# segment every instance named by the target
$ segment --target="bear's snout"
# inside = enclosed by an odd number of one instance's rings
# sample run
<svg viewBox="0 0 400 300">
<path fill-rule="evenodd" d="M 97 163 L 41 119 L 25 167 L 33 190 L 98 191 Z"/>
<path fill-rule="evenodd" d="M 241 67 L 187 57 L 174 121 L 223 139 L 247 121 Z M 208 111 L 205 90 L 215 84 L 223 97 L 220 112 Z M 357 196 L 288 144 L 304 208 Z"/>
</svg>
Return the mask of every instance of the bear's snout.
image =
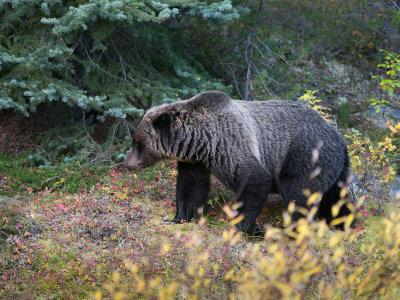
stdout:
<svg viewBox="0 0 400 300">
<path fill-rule="evenodd" d="M 133 164 L 131 163 L 127 160 L 123 162 L 122 166 L 127 169 L 130 170 L 138 170 L 140 166 L 138 165 L 140 164 Z"/>
</svg>

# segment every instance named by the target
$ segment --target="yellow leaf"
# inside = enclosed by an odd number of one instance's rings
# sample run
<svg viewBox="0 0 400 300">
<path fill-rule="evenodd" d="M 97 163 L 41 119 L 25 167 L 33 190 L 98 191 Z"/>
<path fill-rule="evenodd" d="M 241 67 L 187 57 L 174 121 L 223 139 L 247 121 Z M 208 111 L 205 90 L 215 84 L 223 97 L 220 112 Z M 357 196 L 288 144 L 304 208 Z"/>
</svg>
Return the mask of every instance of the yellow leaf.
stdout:
<svg viewBox="0 0 400 300">
<path fill-rule="evenodd" d="M 95 299 L 97 300 L 101 300 L 102 298 L 102 292 L 98 290 L 99 291 L 96 291 L 95 295 Z"/>
<path fill-rule="evenodd" d="M 234 269 L 230 269 L 225 275 L 224 278 L 225 280 L 229 280 L 233 278 L 234 272 L 235 272 Z"/>
<path fill-rule="evenodd" d="M 125 294 L 123 292 L 119 291 L 114 295 L 114 299 L 116 300 L 120 300 L 125 299 Z"/>
<path fill-rule="evenodd" d="M 322 194 L 320 192 L 316 192 L 312 194 L 311 195 L 308 199 L 307 202 L 307 206 L 310 206 L 314 204 L 318 204 L 321 200 L 322 198 Z"/>
<path fill-rule="evenodd" d="M 164 255 L 169 252 L 172 248 L 171 244 L 167 243 L 163 244 L 162 247 L 161 254 Z"/>
<path fill-rule="evenodd" d="M 144 290 L 146 284 L 145 284 L 144 280 L 138 280 L 136 288 L 136 290 L 139 294 L 140 293 Z"/>
</svg>

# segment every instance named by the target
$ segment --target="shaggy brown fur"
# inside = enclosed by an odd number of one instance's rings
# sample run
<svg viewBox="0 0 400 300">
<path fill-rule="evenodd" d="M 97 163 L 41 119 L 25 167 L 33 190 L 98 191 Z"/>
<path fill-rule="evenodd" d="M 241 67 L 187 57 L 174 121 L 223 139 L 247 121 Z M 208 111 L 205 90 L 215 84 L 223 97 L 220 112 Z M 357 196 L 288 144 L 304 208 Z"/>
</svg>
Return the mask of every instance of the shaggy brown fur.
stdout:
<svg viewBox="0 0 400 300">
<path fill-rule="evenodd" d="M 319 191 L 324 194 L 319 210 L 319 217 L 327 219 L 328 223 L 332 219 L 331 208 L 339 199 L 340 182 L 345 183 L 349 174 L 349 161 L 345 142 L 336 129 L 330 125 L 314 110 L 301 104 L 288 101 L 256 101 L 250 102 L 234 100 L 222 92 L 205 92 L 187 100 L 152 108 L 145 115 L 133 137 L 133 149 L 125 163 L 126 167 L 135 170 L 144 168 L 164 159 L 178 159 L 177 212 L 174 221 L 178 222 L 182 219 L 189 220 L 197 214 L 197 209 L 206 201 L 210 185 L 211 172 L 228 187 L 235 191 L 242 205 L 239 212 L 244 214 L 245 218 L 238 226 L 243 231 L 252 232 L 257 229 L 255 222 L 270 191 L 276 191 L 281 194 L 286 205 L 293 201 L 298 205 L 305 207 L 307 202 L 302 190 L 307 188 L 312 192 Z M 312 162 L 312 153 L 315 148 L 319 148 L 318 161 Z M 310 174 L 317 169 L 321 170 L 319 175 L 310 180 Z M 349 210 L 343 206 L 339 216 L 348 214 Z"/>
</svg>

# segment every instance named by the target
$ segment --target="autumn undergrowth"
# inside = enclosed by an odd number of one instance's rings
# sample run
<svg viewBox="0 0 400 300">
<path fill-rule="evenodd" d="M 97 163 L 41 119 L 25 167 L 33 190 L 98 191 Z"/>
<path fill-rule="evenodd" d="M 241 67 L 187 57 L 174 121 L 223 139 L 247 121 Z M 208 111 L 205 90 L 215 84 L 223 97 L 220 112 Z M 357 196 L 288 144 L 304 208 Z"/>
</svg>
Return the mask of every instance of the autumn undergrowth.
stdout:
<svg viewBox="0 0 400 300">
<path fill-rule="evenodd" d="M 71 175 L 66 171 L 54 174 L 37 172 L 35 181 L 24 182 L 24 177 L 15 170 L 19 178 L 2 173 L 0 204 L 0 298 L 11 299 L 119 299 L 152 298 L 168 299 L 177 298 L 237 299 L 350 298 L 376 297 L 384 299 L 392 299 L 400 296 L 400 277 L 398 268 L 400 264 L 400 210 L 398 202 L 385 202 L 384 215 L 378 213 L 373 199 L 361 206 L 356 227 L 343 232 L 330 229 L 324 222 L 302 223 L 296 234 L 280 227 L 288 222 L 282 215 L 283 209 L 278 197 L 273 196 L 258 222 L 268 226 L 265 240 L 245 235 L 235 230 L 234 223 L 239 220 L 229 218 L 235 203 L 233 194 L 212 178 L 212 189 L 206 215 L 196 222 L 173 225 L 168 223 L 175 213 L 176 162 L 167 162 L 137 174 L 118 169 L 89 173 L 77 170 Z M 85 186 L 70 190 L 68 186 L 56 183 L 69 176 L 84 180 Z M 42 189 L 31 187 L 58 174 L 59 178 L 52 180 Z M 33 172 L 26 166 L 26 172 Z"/>
<path fill-rule="evenodd" d="M 270 195 L 267 205 L 258 220 L 259 224 L 267 226 L 265 239 L 239 233 L 234 226 L 242 216 L 235 217 L 235 196 L 212 177 L 212 190 L 202 217 L 197 221 L 181 224 L 168 223 L 175 215 L 176 162 L 161 163 L 140 173 L 131 173 L 119 168 L 82 166 L 78 161 L 67 166 L 48 166 L 41 168 L 30 165 L 28 153 L 14 157 L 0 154 L 0 299 L 11 299 L 292 299 L 400 299 L 400 194 L 396 193 L 395 199 L 389 197 L 389 188 L 394 178 L 398 152 L 400 124 L 390 120 L 386 134 L 376 141 L 362 136 L 360 132 L 349 130 L 345 135 L 348 141 L 353 173 L 356 179 L 351 194 L 359 199 L 348 219 L 343 220 L 346 225 L 344 231 L 334 230 L 323 221 L 314 221 L 312 208 L 306 219 L 301 220 L 295 231 L 290 224 L 290 216 L 297 208 L 291 205 L 286 213 L 278 196 Z M 301 98 L 329 120 L 329 116 L 312 90 Z M 321 194 L 309 194 L 309 203 L 321 200 Z M 334 215 L 339 212 L 341 201 L 331 209 Z M 349 226 L 356 219 L 354 226 Z"/>
</svg>

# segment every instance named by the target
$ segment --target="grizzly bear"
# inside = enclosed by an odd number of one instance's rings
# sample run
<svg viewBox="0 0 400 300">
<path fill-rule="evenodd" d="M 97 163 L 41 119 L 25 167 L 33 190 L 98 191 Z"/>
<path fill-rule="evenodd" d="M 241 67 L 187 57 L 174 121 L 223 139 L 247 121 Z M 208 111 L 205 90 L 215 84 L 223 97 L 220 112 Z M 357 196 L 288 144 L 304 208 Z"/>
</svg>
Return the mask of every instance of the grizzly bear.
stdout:
<svg viewBox="0 0 400 300">
<path fill-rule="evenodd" d="M 334 127 L 330 125 L 314 110 L 302 104 L 289 101 L 246 101 L 234 100 L 222 92 L 211 91 L 198 94 L 190 99 L 151 108 L 144 116 L 133 136 L 133 148 L 124 164 L 127 169 L 138 170 L 150 166 L 161 160 L 174 159 L 178 160 L 178 173 L 176 189 L 176 214 L 173 222 L 188 221 L 197 216 L 199 208 L 206 202 L 210 188 L 210 175 L 214 174 L 225 186 L 233 190 L 237 195 L 237 200 L 241 205 L 237 212 L 245 217 L 236 227 L 248 233 L 264 231 L 255 223 L 270 192 L 277 192 L 281 195 L 286 206 L 293 200 L 297 206 L 307 207 L 307 200 L 303 190 L 308 189 L 311 193 L 319 191 L 323 196 L 318 208 L 317 217 L 325 219 L 328 223 L 333 219 L 331 207 L 340 200 L 341 186 L 346 183 L 349 175 L 349 159 L 345 141 Z M 338 217 L 348 215 L 350 210 L 342 205 Z M 295 221 L 303 215 L 296 213 L 292 216 Z"/>
</svg>

